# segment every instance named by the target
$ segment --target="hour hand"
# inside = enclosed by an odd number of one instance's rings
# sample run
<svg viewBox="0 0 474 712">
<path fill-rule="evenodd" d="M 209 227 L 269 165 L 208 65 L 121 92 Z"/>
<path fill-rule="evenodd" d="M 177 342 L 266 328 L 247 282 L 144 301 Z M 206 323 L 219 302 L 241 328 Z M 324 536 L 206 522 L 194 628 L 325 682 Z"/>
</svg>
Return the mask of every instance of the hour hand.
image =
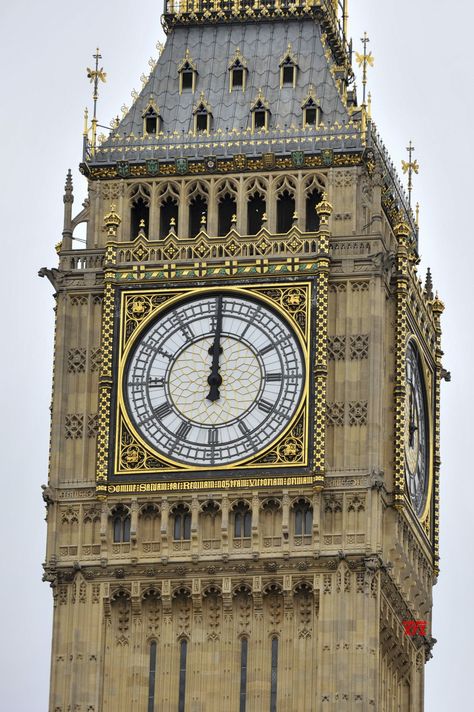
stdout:
<svg viewBox="0 0 474 712">
<path fill-rule="evenodd" d="M 211 373 L 207 379 L 210 389 L 206 398 L 210 401 L 213 402 L 220 398 L 220 393 L 219 388 L 222 383 L 222 378 L 219 372 L 220 368 L 220 354 L 222 353 L 222 349 L 220 343 L 222 328 L 222 296 L 217 297 L 216 325 L 215 334 L 213 343 L 209 350 L 209 353 L 212 357 Z"/>
</svg>

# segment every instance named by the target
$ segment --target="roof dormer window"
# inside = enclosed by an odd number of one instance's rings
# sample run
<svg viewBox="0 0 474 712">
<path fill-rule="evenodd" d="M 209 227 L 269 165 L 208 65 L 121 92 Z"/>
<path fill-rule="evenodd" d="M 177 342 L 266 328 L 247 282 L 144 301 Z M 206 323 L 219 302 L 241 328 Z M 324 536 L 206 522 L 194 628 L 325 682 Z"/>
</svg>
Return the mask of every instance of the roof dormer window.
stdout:
<svg viewBox="0 0 474 712">
<path fill-rule="evenodd" d="M 161 119 L 158 108 L 156 106 L 152 100 L 142 115 L 143 121 L 143 135 L 155 135 L 159 133 L 161 129 Z"/>
<path fill-rule="evenodd" d="M 209 132 L 211 127 L 212 113 L 209 105 L 206 101 L 202 92 L 199 101 L 193 110 L 194 122 L 194 133 Z"/>
<path fill-rule="evenodd" d="M 240 52 L 240 48 L 237 48 L 236 52 L 229 66 L 229 91 L 238 90 L 245 91 L 247 68 L 246 63 Z"/>
<path fill-rule="evenodd" d="M 297 64 L 296 60 L 291 50 L 291 44 L 289 44 L 286 52 L 283 56 L 280 62 L 280 87 L 296 87 Z"/>
<path fill-rule="evenodd" d="M 197 71 L 194 63 L 190 56 L 189 50 L 187 48 L 184 58 L 178 67 L 179 81 L 179 89 L 180 93 L 190 91 L 194 93 L 196 86 Z"/>
<path fill-rule="evenodd" d="M 260 88 L 256 99 L 251 108 L 252 120 L 252 130 L 263 129 L 268 129 L 269 126 L 270 114 L 268 103 L 265 99 Z"/>
<path fill-rule="evenodd" d="M 311 86 L 307 96 L 302 105 L 303 113 L 303 127 L 310 126 L 318 127 L 321 121 L 321 111 L 319 103 L 315 95 L 313 86 Z"/>
</svg>

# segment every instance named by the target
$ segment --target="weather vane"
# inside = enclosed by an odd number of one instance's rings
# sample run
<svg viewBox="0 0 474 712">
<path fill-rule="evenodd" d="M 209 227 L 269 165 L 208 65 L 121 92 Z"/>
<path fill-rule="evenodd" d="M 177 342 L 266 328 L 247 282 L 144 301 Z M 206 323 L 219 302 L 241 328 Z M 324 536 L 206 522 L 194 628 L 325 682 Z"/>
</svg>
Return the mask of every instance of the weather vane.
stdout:
<svg viewBox="0 0 474 712">
<path fill-rule="evenodd" d="M 407 162 L 402 160 L 402 169 L 404 174 L 408 173 L 408 191 L 409 205 L 411 208 L 411 196 L 413 184 L 412 181 L 413 173 L 418 174 L 420 167 L 416 159 L 412 162 L 412 155 L 415 149 L 410 139 L 409 145 L 406 149 L 409 155 L 409 161 Z"/>
<path fill-rule="evenodd" d="M 364 32 L 364 37 L 360 39 L 363 44 L 364 48 L 363 54 L 356 52 L 356 60 L 358 65 L 363 68 L 363 75 L 362 79 L 363 91 L 363 103 L 365 106 L 366 100 L 367 71 L 368 66 L 373 67 L 375 59 L 371 52 L 367 53 L 367 44 L 371 41 L 368 37 L 366 32 Z"/>
<path fill-rule="evenodd" d="M 95 69 L 87 68 L 87 76 L 93 85 L 93 116 L 91 126 L 92 124 L 92 151 L 95 152 L 96 145 L 97 123 L 97 103 L 99 95 L 98 92 L 99 81 L 106 82 L 107 75 L 102 66 L 99 70 L 99 61 L 102 57 L 98 47 L 93 57 L 95 60 Z"/>
</svg>

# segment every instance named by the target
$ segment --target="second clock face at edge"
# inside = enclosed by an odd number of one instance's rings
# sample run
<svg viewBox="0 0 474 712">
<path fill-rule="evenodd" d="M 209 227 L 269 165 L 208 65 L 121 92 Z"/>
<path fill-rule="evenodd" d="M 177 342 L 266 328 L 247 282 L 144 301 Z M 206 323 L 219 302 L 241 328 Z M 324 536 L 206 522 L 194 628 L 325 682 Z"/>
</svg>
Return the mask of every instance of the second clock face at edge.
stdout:
<svg viewBox="0 0 474 712">
<path fill-rule="evenodd" d="M 405 455 L 406 477 L 407 486 L 411 502 L 418 517 L 422 515 L 425 507 L 429 481 L 429 430 L 425 383 L 421 367 L 418 351 L 414 343 L 410 341 L 407 348 L 406 369 L 406 397 L 405 412 L 406 416 L 405 433 Z"/>
<path fill-rule="evenodd" d="M 210 295 L 183 300 L 159 317 L 139 337 L 125 367 L 123 385 L 126 406 L 131 423 L 144 440 L 158 453 L 173 461 L 201 467 L 216 467 L 228 465 L 247 459 L 262 451 L 285 430 L 298 409 L 305 385 L 305 362 L 299 339 L 287 322 L 264 302 L 231 292 L 221 291 Z"/>
</svg>

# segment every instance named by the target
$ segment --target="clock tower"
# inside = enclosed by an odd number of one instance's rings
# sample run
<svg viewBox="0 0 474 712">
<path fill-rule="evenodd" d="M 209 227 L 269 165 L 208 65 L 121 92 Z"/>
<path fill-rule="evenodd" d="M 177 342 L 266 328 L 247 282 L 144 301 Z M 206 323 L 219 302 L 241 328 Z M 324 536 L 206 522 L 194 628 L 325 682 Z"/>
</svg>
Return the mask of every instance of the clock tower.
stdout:
<svg viewBox="0 0 474 712">
<path fill-rule="evenodd" d="M 440 335 L 441 302 L 434 293 L 430 273 L 423 285 L 418 275 L 418 223 L 364 101 L 357 100 L 347 33 L 346 1 L 166 0 L 162 21 L 168 38 L 141 90 L 108 135 L 98 139 L 96 113 L 85 125 L 82 171 L 90 192 L 79 215 L 73 217 L 73 185 L 69 173 L 64 196 L 65 215 L 58 267 L 39 271 L 53 283 L 57 303 L 49 485 L 44 489 L 48 526 L 45 578 L 51 584 L 54 603 L 50 712 L 224 712 L 423 711 L 424 666 L 431 654 L 432 587 L 438 573 Z M 87 223 L 86 247 L 73 250 L 74 230 L 81 223 Z M 97 84 L 104 76 L 97 56 L 90 78 Z"/>
</svg>

